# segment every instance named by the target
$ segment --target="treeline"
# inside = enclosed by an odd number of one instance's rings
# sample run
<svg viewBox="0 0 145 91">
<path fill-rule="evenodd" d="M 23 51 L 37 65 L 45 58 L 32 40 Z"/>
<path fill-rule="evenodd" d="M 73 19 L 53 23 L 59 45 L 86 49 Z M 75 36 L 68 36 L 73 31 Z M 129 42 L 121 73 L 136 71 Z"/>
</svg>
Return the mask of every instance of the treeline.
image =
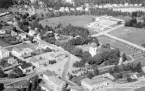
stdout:
<svg viewBox="0 0 145 91">
<path fill-rule="evenodd" d="M 125 24 L 125 26 L 130 27 L 141 28 L 145 28 L 145 19 L 143 15 L 145 14 L 142 12 L 133 12 L 132 14 L 132 18 L 131 19 L 126 21 Z M 137 17 L 142 17 L 142 20 L 140 21 L 137 20 Z"/>
<path fill-rule="evenodd" d="M 0 0 L 0 8 L 8 8 L 14 4 L 15 0 Z"/>
<path fill-rule="evenodd" d="M 64 0 L 40 0 L 43 1 L 45 5 L 49 8 L 52 8 L 57 10 L 61 7 L 75 7 L 73 5 L 69 3 L 65 3 Z"/>
<path fill-rule="evenodd" d="M 95 5 L 98 4 L 98 5 L 103 4 L 122 4 L 126 3 L 133 4 L 140 4 L 144 2 L 144 0 L 74 0 L 74 1 L 77 7 L 78 6 L 82 5 L 86 3 L 87 3 Z"/>
<path fill-rule="evenodd" d="M 112 9 L 102 8 L 104 9 L 96 8 L 92 8 L 88 11 L 76 11 L 78 10 L 72 11 L 71 10 L 68 12 L 63 11 L 65 12 L 49 12 L 46 14 L 41 14 L 41 17 L 46 18 L 57 17 L 69 15 L 99 15 L 97 16 L 101 15 L 116 16 L 123 15 L 121 16 L 126 16 L 131 15 L 131 14 L 127 12 L 116 11 L 110 10 Z"/>
</svg>

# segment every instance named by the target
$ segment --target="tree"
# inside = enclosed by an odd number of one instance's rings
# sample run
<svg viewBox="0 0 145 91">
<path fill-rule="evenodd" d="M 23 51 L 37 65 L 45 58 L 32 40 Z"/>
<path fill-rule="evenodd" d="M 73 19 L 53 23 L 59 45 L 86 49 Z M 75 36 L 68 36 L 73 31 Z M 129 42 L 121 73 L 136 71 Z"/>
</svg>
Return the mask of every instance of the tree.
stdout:
<svg viewBox="0 0 145 91">
<path fill-rule="evenodd" d="M 96 68 L 94 72 L 95 77 L 96 76 L 99 75 L 99 70 Z"/>
<path fill-rule="evenodd" d="M 76 56 L 80 57 L 83 52 L 82 49 L 74 47 L 71 51 L 70 49 L 70 53 L 74 54 Z"/>
<path fill-rule="evenodd" d="M 125 53 L 123 53 L 122 56 L 122 60 L 123 62 L 127 60 L 127 57 Z"/>
<path fill-rule="evenodd" d="M 5 88 L 3 83 L 0 83 L 0 91 L 3 91 Z"/>
<path fill-rule="evenodd" d="M 6 77 L 6 75 L 2 69 L 0 67 L 0 78 Z"/>
<path fill-rule="evenodd" d="M 74 68 L 75 66 L 76 68 L 85 66 L 85 62 L 81 60 L 81 61 L 78 62 L 78 61 L 73 64 Z"/>
<path fill-rule="evenodd" d="M 141 62 L 139 62 L 134 69 L 135 71 L 139 73 L 143 71 L 142 70 Z"/>
<path fill-rule="evenodd" d="M 102 48 L 109 48 L 110 49 L 111 48 L 109 43 L 105 43 L 107 44 L 102 44 Z"/>
<path fill-rule="evenodd" d="M 95 76 L 94 75 L 92 72 L 88 72 L 87 76 L 90 80 L 91 79 Z"/>
<path fill-rule="evenodd" d="M 18 76 L 16 77 L 20 77 L 24 75 L 21 69 L 19 68 L 15 68 L 13 69 L 14 73 Z"/>
<path fill-rule="evenodd" d="M 119 72 L 120 69 L 119 68 L 116 64 L 114 67 L 114 72 Z"/>
</svg>

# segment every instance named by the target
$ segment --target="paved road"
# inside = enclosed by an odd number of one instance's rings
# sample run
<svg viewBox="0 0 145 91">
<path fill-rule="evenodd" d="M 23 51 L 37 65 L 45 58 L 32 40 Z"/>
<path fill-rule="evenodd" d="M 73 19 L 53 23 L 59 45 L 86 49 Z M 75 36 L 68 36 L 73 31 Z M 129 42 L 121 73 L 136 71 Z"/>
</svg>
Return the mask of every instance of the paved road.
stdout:
<svg viewBox="0 0 145 91">
<path fill-rule="evenodd" d="M 66 81 L 68 83 L 73 86 L 77 86 L 78 85 L 74 83 L 69 80 L 68 79 L 67 77 L 69 69 L 71 65 L 70 66 L 71 62 L 70 63 L 71 59 L 71 55 L 68 53 L 66 53 L 66 55 L 68 58 L 66 64 L 64 65 L 64 69 L 62 75 L 62 79 Z"/>
</svg>

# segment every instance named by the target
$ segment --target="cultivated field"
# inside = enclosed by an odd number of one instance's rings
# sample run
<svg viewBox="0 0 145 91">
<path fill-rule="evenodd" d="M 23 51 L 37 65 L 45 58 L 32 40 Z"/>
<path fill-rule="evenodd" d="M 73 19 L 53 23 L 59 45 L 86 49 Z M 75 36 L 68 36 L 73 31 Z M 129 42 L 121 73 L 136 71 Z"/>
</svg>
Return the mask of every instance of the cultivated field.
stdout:
<svg viewBox="0 0 145 91">
<path fill-rule="evenodd" d="M 108 34 L 110 34 L 114 36 L 118 37 L 131 42 L 136 44 L 141 45 L 143 43 L 145 43 L 145 36 L 144 38 L 145 34 L 145 29 L 134 28 L 128 27 L 122 27 L 124 28 L 120 28 L 113 31 Z"/>
</svg>

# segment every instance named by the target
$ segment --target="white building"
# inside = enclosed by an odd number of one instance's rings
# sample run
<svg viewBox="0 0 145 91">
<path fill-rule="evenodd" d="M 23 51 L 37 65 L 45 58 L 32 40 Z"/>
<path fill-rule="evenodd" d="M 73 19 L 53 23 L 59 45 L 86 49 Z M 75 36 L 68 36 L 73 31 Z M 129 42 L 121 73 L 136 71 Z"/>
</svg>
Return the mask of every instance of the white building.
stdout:
<svg viewBox="0 0 145 91">
<path fill-rule="evenodd" d="M 0 59 L 2 59 L 8 57 L 9 57 L 9 53 L 10 53 L 7 49 L 3 48 L 0 46 Z"/>
<path fill-rule="evenodd" d="M 40 78 L 42 78 L 42 80 L 47 84 L 47 88 L 48 87 L 54 91 L 62 91 L 63 89 L 66 85 L 65 81 L 64 81 L 57 77 L 57 75 L 53 72 L 46 70 L 48 71 L 45 71 L 42 75 L 41 73 Z M 45 87 L 42 88 L 45 89 Z M 49 91 L 48 89 L 47 91 Z"/>
<path fill-rule="evenodd" d="M 6 34 L 6 31 L 2 29 L 0 30 L 0 34 Z"/>
<path fill-rule="evenodd" d="M 76 10 L 79 11 L 83 11 L 83 7 L 77 7 Z"/>
<path fill-rule="evenodd" d="M 30 36 L 34 36 L 37 32 L 38 29 L 36 27 L 34 30 L 29 27 L 28 26 L 29 30 L 28 36 L 29 35 Z"/>
<path fill-rule="evenodd" d="M 89 91 L 93 91 L 97 89 L 102 89 L 100 88 L 107 87 L 110 83 L 110 81 L 108 79 L 104 78 L 98 78 L 92 79 L 86 78 L 81 81 L 81 85 L 83 88 L 88 90 Z"/>
</svg>

